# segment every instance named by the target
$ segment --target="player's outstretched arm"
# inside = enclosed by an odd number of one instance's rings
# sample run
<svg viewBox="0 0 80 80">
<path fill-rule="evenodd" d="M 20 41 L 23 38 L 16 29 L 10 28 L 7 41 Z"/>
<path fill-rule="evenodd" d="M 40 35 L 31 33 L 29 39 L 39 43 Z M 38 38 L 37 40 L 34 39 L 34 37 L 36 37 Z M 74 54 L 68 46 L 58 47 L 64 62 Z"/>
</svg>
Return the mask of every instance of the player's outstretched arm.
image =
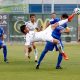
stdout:
<svg viewBox="0 0 80 80">
<path fill-rule="evenodd" d="M 72 13 L 67 19 L 63 20 L 60 21 L 52 25 L 52 29 L 54 29 L 58 26 L 62 25 L 68 22 L 71 22 L 75 15 L 75 13 Z"/>
<path fill-rule="evenodd" d="M 64 19 L 66 20 L 61 20 L 61 21 L 54 23 L 56 24 L 51 25 L 52 29 L 56 29 L 55 28 L 68 22 L 68 19 Z"/>
<path fill-rule="evenodd" d="M 72 13 L 68 18 L 68 22 L 71 22 L 75 15 L 75 13 Z"/>
</svg>

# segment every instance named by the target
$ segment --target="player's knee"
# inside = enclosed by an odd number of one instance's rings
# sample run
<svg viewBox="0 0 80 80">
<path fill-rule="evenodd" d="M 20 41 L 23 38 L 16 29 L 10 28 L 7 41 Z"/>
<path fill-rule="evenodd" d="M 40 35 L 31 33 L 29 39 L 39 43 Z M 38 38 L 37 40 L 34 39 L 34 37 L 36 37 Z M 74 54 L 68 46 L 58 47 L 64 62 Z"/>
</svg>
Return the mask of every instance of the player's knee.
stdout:
<svg viewBox="0 0 80 80">
<path fill-rule="evenodd" d="M 58 44 L 59 41 L 57 39 L 53 39 L 53 43 Z"/>
<path fill-rule="evenodd" d="M 49 50 L 44 49 L 43 52 L 44 53 L 46 54 L 48 51 Z"/>
</svg>

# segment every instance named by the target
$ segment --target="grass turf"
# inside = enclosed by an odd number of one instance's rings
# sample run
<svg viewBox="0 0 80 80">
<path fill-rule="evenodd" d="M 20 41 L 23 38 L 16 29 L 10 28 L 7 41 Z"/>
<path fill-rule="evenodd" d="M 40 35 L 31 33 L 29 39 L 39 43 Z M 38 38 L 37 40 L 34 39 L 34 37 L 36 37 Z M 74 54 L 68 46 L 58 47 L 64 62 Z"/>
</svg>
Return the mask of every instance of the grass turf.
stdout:
<svg viewBox="0 0 80 80">
<path fill-rule="evenodd" d="M 48 53 L 42 62 L 39 70 L 37 70 L 35 69 L 36 63 L 34 61 L 34 56 L 32 51 L 31 55 L 31 59 L 29 60 L 27 60 L 29 59 L 25 60 L 24 53 L 24 46 L 20 45 L 15 45 L 15 44 L 11 46 L 9 44 L 8 47 L 8 54 L 9 64 L 4 63 L 3 61 L 3 57 L 2 50 L 0 50 L 0 54 L 1 52 L 0 57 L 0 80 L 79 80 L 80 78 L 80 44 L 71 45 L 69 44 L 70 45 L 65 45 L 65 50 L 67 54 L 68 52 L 69 58 L 69 60 L 67 61 L 63 60 L 62 62 L 62 66 L 64 68 L 60 70 L 56 70 L 55 68 L 57 60 L 58 52 L 56 53 L 57 52 L 52 53 L 54 52 L 48 52 Z M 37 46 L 39 53 L 39 57 L 40 55 L 40 54 L 44 46 L 45 45 L 37 45 Z"/>
</svg>

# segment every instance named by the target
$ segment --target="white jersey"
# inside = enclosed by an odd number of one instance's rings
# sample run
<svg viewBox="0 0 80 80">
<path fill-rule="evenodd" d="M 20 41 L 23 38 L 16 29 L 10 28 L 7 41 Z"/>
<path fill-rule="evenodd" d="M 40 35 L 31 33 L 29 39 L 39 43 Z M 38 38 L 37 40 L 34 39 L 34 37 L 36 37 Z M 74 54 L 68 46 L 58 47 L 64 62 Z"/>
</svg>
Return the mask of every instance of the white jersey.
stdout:
<svg viewBox="0 0 80 80">
<path fill-rule="evenodd" d="M 51 25 L 43 31 L 38 32 L 30 31 L 28 31 L 30 32 L 26 34 L 26 41 L 25 45 L 31 45 L 32 42 L 44 41 L 48 41 L 53 42 L 53 37 L 51 35 L 53 30 L 51 29 Z"/>
<path fill-rule="evenodd" d="M 34 24 L 30 21 L 26 22 L 25 21 L 25 25 L 31 30 L 29 31 L 34 31 L 36 27 L 37 28 L 38 27 L 38 23 L 36 22 L 34 22 Z"/>
</svg>

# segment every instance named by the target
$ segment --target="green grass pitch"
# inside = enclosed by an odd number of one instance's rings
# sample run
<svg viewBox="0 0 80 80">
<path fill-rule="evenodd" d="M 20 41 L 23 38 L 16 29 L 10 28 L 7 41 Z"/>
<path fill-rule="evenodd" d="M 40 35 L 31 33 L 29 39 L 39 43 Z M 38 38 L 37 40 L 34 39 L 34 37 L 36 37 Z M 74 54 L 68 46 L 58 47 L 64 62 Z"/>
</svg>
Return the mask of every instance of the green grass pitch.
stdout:
<svg viewBox="0 0 80 80">
<path fill-rule="evenodd" d="M 67 61 L 63 60 L 62 62 L 62 66 L 64 68 L 60 70 L 56 70 L 55 68 L 57 60 L 58 52 L 48 52 L 48 53 L 42 62 L 39 70 L 37 70 L 35 69 L 36 63 L 34 61 L 34 55 L 32 51 L 31 55 L 31 59 L 30 60 L 26 59 L 28 60 L 25 60 L 24 51 L 24 46 L 22 45 L 13 44 L 12 46 L 8 45 L 8 54 L 9 64 L 4 63 L 3 61 L 3 57 L 2 50 L 0 50 L 0 80 L 80 80 L 80 44 L 74 44 L 76 45 L 68 44 L 70 45 L 65 45 L 65 50 L 67 54 L 68 52 L 69 60 Z M 44 46 L 45 45 L 37 45 L 37 46 L 39 53 L 39 57 L 40 55 L 40 54 Z"/>
</svg>

